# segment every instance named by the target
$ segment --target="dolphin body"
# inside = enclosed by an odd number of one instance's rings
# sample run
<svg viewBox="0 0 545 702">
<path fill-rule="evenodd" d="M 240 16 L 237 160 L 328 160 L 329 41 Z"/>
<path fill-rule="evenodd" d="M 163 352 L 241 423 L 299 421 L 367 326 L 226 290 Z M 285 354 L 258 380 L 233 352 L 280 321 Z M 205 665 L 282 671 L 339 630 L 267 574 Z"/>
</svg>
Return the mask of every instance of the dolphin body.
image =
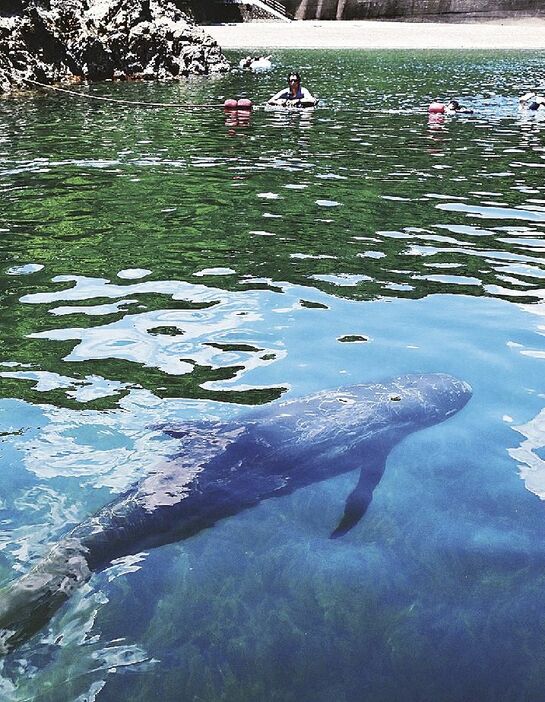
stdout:
<svg viewBox="0 0 545 702">
<path fill-rule="evenodd" d="M 472 394 L 469 384 L 444 374 L 399 376 L 386 383 L 356 385 L 270 405 L 228 422 L 196 422 L 177 427 L 162 427 L 169 435 L 179 438 L 182 448 L 170 461 L 76 527 L 50 550 L 26 575 L 8 584 L 0 593 L 0 652 L 7 653 L 42 628 L 75 588 L 87 580 L 92 572 L 104 568 L 114 559 L 189 537 L 268 498 L 284 495 L 311 484 L 360 468 L 360 474 L 356 486 L 347 499 L 344 514 L 331 536 L 338 537 L 345 533 L 361 519 L 371 501 L 373 492 L 384 471 L 386 458 L 393 447 L 410 433 L 443 421 L 464 407 Z"/>
</svg>

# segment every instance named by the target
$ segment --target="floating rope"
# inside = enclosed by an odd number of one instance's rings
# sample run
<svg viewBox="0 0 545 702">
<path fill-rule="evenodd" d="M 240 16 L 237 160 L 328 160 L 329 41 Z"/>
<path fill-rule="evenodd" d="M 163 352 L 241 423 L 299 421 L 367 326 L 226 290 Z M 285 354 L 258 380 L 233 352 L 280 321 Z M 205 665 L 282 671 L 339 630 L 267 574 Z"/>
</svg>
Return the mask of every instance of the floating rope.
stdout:
<svg viewBox="0 0 545 702">
<path fill-rule="evenodd" d="M 77 97 L 81 99 L 93 100 L 123 105 L 148 107 L 155 108 L 175 108 L 198 109 L 208 109 L 212 108 L 221 109 L 235 109 L 235 105 L 226 105 L 228 101 L 221 103 L 202 104 L 150 102 L 134 100 L 129 100 L 84 93 L 44 83 L 28 78 L 21 78 L 28 83 L 43 88 Z M 338 109 L 344 112 L 351 112 L 377 114 L 384 114 L 385 112 L 394 114 L 396 112 L 380 110 L 368 110 L 364 108 L 329 108 L 335 111 Z M 300 108 L 285 109 L 285 113 L 298 113 Z M 255 111 L 260 106 L 251 105 L 251 109 Z M 282 109 L 272 111 L 282 113 Z M 242 108 L 248 110 L 248 104 Z M 8 74 L 14 78 L 16 77 L 12 74 Z"/>
<path fill-rule="evenodd" d="M 99 101 L 123 105 L 148 107 L 153 108 L 217 109 L 236 109 L 234 105 L 227 105 L 228 102 L 238 102 L 228 100 L 222 103 L 199 104 L 160 102 L 150 102 L 135 100 L 131 100 L 88 94 L 44 83 L 28 78 L 20 78 L 26 82 L 39 87 L 84 99 Z M 365 114 L 376 114 L 393 116 L 397 115 L 422 114 L 422 109 L 411 110 L 401 109 L 396 110 L 390 109 L 377 109 L 334 107 L 330 106 L 329 110 Z M 251 105 L 239 106 L 243 109 L 251 109 L 255 111 L 260 106 Z M 286 109 L 284 113 L 295 113 L 300 112 L 298 108 Z M 282 113 L 282 108 L 272 111 Z M 3 71 L 12 77 L 17 78 L 7 71 Z"/>
<path fill-rule="evenodd" d="M 198 109 L 223 108 L 223 103 L 205 104 L 171 103 L 161 103 L 141 101 L 135 101 L 89 94 L 84 93 L 43 83 L 29 78 L 22 78 L 26 82 L 47 89 L 75 96 L 81 99 L 87 99 L 126 105 L 137 106 L 167 108 L 181 108 Z"/>
</svg>

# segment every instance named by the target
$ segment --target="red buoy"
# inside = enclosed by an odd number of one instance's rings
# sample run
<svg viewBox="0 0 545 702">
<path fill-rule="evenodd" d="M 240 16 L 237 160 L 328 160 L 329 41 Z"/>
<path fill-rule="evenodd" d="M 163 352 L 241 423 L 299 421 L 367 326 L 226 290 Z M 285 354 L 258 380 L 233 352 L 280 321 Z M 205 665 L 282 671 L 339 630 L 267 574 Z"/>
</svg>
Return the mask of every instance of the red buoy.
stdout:
<svg viewBox="0 0 545 702">
<path fill-rule="evenodd" d="M 437 102 L 433 102 L 429 105 L 428 109 L 428 113 L 444 113 L 445 111 L 445 106 L 443 103 Z"/>
<path fill-rule="evenodd" d="M 236 110 L 237 108 L 237 100 L 233 99 L 226 99 L 224 103 L 224 109 L 227 110 Z"/>
<path fill-rule="evenodd" d="M 237 102 L 237 108 L 238 110 L 251 111 L 252 109 L 252 101 L 249 99 L 239 99 Z"/>
</svg>

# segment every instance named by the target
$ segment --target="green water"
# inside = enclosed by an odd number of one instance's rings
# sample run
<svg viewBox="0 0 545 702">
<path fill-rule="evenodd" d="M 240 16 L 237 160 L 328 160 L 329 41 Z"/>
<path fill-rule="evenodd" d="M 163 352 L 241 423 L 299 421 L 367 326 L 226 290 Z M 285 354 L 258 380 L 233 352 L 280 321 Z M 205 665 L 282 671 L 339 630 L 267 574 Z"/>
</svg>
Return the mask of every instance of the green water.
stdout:
<svg viewBox="0 0 545 702">
<path fill-rule="evenodd" d="M 284 115 L 256 112 L 247 127 L 225 127 L 219 111 L 128 109 L 58 95 L 23 98 L 4 102 L 2 247 L 7 268 L 36 261 L 45 268 L 34 275 L 3 278 L 4 321 L 11 334 L 1 338 L 3 359 L 24 363 L 38 359 L 39 369 L 76 377 L 95 372 L 122 383 L 130 379 L 163 396 L 202 397 L 201 381 L 228 375 L 197 365 L 190 378 L 163 378 L 161 374 L 118 359 L 71 363 L 65 359 L 74 342 L 28 339 L 28 332 L 38 333 L 67 325 L 64 316 L 53 320 L 46 305 L 20 305 L 21 297 L 43 289 L 63 291 L 68 282 L 54 282 L 56 275 L 75 275 L 110 279 L 126 267 L 150 270 L 149 280 L 192 280 L 201 269 L 227 267 L 236 273 L 221 277 L 221 288 L 256 288 L 255 277 L 307 285 L 360 301 L 383 296 L 418 298 L 457 287 L 459 293 L 512 298 L 514 288 L 524 301 L 533 301 L 534 274 L 521 265 L 506 291 L 502 278 L 506 257 L 519 256 L 522 264 L 540 266 L 540 261 L 510 227 L 540 221 L 541 214 L 524 209 L 540 172 L 540 122 L 519 120 L 512 95 L 531 84 L 535 60 L 520 55 L 492 56 L 392 53 L 326 53 L 282 57 L 285 65 L 301 65 L 305 80 L 323 100 L 323 107 L 312 115 Z M 160 101 L 221 102 L 226 95 L 249 95 L 260 103 L 284 80 L 281 66 L 271 75 L 229 77 L 174 86 L 138 85 L 94 85 L 94 93 Z M 434 97 L 459 95 L 477 108 L 475 117 L 430 126 L 420 113 Z M 165 296 L 153 288 L 137 297 L 147 310 L 165 309 Z M 6 379 L 2 389 L 6 396 L 47 399 Z M 493 217 L 498 202 L 500 223 L 508 227 L 504 238 L 475 222 Z M 104 320 L 79 311 L 70 315 L 70 326 L 97 326 Z M 443 201 L 477 208 L 473 213 L 440 212 Z M 135 309 L 136 301 L 107 317 L 110 324 Z M 337 274 L 356 276 L 354 285 L 335 285 Z M 455 278 L 447 284 L 441 277 L 453 273 Z M 53 392 L 57 404 L 64 393 Z"/>
<path fill-rule="evenodd" d="M 57 94 L 32 94 L 0 102 L 0 302 L 0 448 L 2 452 L 0 573 L 3 583 L 28 568 L 61 534 L 139 479 L 177 448 L 156 429 L 157 423 L 241 414 L 247 406 L 407 372 L 449 372 L 471 383 L 475 394 L 468 408 L 447 423 L 413 436 L 394 450 L 368 514 L 343 540 L 329 540 L 355 476 L 339 477 L 253 509 L 191 539 L 119 563 L 94 576 L 39 635 L 3 662 L 0 691 L 8 700 L 199 700 L 305 702 L 538 700 L 543 688 L 541 603 L 545 569 L 542 548 L 545 525 L 543 333 L 545 119 L 518 112 L 517 96 L 544 83 L 544 53 L 506 53 L 277 51 L 272 72 L 197 79 L 181 84 L 100 84 L 80 92 L 150 102 L 222 103 L 228 97 L 250 97 L 258 106 L 284 85 L 286 74 L 295 67 L 321 103 L 315 112 L 287 114 L 256 109 L 248 119 L 210 110 L 129 108 Z M 473 114 L 429 120 L 428 103 L 453 97 L 475 109 Z"/>
</svg>

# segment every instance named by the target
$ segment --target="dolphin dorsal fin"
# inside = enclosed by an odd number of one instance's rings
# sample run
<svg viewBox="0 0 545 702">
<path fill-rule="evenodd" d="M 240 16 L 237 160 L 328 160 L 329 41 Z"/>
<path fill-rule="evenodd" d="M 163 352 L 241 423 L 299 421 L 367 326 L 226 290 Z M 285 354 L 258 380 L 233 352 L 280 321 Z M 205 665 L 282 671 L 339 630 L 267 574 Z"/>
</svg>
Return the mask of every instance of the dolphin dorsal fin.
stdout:
<svg viewBox="0 0 545 702">
<path fill-rule="evenodd" d="M 330 538 L 334 539 L 343 536 L 357 524 L 365 514 L 371 502 L 374 490 L 381 478 L 384 472 L 387 454 L 381 454 L 373 456 L 372 460 L 367 460 L 361 468 L 358 482 L 346 500 L 344 513 L 335 530 L 331 533 Z"/>
</svg>

